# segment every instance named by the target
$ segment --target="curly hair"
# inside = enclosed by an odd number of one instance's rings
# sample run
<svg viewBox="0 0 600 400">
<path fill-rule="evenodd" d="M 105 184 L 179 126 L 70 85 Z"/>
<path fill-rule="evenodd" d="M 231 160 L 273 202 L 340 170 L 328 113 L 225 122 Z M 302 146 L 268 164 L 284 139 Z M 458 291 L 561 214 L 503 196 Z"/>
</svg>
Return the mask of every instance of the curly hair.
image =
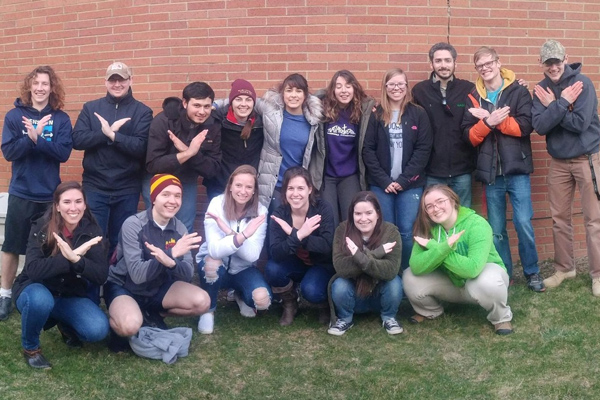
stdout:
<svg viewBox="0 0 600 400">
<path fill-rule="evenodd" d="M 49 104 L 52 110 L 63 110 L 65 98 L 65 91 L 61 80 L 51 66 L 40 66 L 36 68 L 25 77 L 20 88 L 20 97 L 22 102 L 26 105 L 31 106 L 33 105 L 32 101 L 31 86 L 33 81 L 37 76 L 39 74 L 46 74 L 49 76 L 51 92 L 49 98 Z"/>
<path fill-rule="evenodd" d="M 335 95 L 336 82 L 339 77 L 343 78 L 346 82 L 352 86 L 354 90 L 354 94 L 350 106 L 351 113 L 350 120 L 353 124 L 357 124 L 360 122 L 362 101 L 367 97 L 361 85 L 356 78 L 353 73 L 347 70 L 340 70 L 334 74 L 329 84 L 326 89 L 326 94 L 323 100 L 324 111 L 324 115 L 327 122 L 333 122 L 337 120 L 342 106 L 338 101 Z"/>
</svg>

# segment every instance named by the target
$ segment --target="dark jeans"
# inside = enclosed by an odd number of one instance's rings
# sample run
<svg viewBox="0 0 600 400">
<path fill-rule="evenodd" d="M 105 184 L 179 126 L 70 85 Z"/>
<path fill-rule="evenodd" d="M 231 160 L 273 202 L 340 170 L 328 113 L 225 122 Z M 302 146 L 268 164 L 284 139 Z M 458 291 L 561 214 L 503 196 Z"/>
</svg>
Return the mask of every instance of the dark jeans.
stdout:
<svg viewBox="0 0 600 400">
<path fill-rule="evenodd" d="M 308 302 L 318 304 L 327 301 L 328 297 L 327 289 L 329 281 L 334 274 L 334 270 L 332 265 L 318 265 L 308 266 L 296 256 L 290 256 L 283 261 L 279 262 L 272 260 L 268 261 L 265 268 L 265 277 L 269 285 L 275 288 L 283 288 L 290 284 L 290 281 L 296 282 L 300 282 L 300 286 L 301 294 Z"/>
</svg>

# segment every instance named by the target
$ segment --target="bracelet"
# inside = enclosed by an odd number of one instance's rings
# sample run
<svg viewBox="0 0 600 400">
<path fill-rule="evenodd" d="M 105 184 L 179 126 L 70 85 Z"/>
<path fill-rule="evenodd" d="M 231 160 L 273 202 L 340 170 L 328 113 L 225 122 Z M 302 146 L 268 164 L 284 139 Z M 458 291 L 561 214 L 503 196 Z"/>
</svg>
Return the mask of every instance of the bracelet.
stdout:
<svg viewBox="0 0 600 400">
<path fill-rule="evenodd" d="M 248 238 L 243 231 L 241 233 L 243 237 L 247 240 Z"/>
<path fill-rule="evenodd" d="M 482 120 L 485 125 L 491 130 L 492 130 L 496 127 L 490 125 L 487 120 L 488 119 L 487 117 Z"/>
</svg>

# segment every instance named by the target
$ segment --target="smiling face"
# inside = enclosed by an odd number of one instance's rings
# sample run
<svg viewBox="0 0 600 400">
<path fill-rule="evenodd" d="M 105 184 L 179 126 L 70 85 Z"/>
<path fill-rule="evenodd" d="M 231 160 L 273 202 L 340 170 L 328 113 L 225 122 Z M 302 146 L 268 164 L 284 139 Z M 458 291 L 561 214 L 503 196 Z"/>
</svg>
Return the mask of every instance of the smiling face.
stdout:
<svg viewBox="0 0 600 400">
<path fill-rule="evenodd" d="M 340 104 L 345 107 L 347 105 L 353 100 L 354 96 L 354 88 L 351 84 L 347 82 L 345 78 L 340 75 L 336 80 L 334 92 L 335 97 Z"/>
<path fill-rule="evenodd" d="M 485 83 L 492 83 L 501 78 L 500 73 L 501 64 L 499 60 L 490 54 L 485 54 L 479 57 L 475 63 L 475 68 Z"/>
<path fill-rule="evenodd" d="M 170 219 L 174 217 L 181 207 L 182 197 L 182 191 L 180 187 L 176 185 L 169 185 L 162 190 L 157 196 L 153 204 L 152 212 L 154 220 L 161 225 L 166 225 Z"/>
<path fill-rule="evenodd" d="M 69 189 L 60 195 L 59 201 L 56 207 L 64 222 L 65 227 L 71 232 L 73 231 L 83 217 L 86 206 L 83 194 L 79 189 Z"/>
<path fill-rule="evenodd" d="M 353 220 L 356 227 L 361 233 L 364 238 L 369 238 L 373 233 L 379 217 L 375 208 L 371 202 L 367 201 L 362 201 L 357 203 L 354 207 L 353 216 Z"/>
<path fill-rule="evenodd" d="M 291 114 L 298 115 L 302 115 L 302 107 L 306 96 L 303 90 L 299 88 L 293 87 L 286 85 L 283 91 L 283 99 L 285 106 L 286 111 Z"/>
<path fill-rule="evenodd" d="M 288 203 L 293 210 L 297 210 L 305 208 L 308 208 L 309 200 L 310 200 L 309 196 L 313 189 L 309 187 L 305 179 L 301 176 L 296 176 L 290 180 L 287 186 L 285 195 Z"/>
<path fill-rule="evenodd" d="M 407 86 L 407 80 L 405 74 L 396 74 L 391 77 L 385 84 L 387 97 L 392 105 L 399 105 L 406 95 L 408 87 Z"/>
<path fill-rule="evenodd" d="M 125 79 L 119 75 L 115 74 L 110 77 L 105 83 L 108 93 L 112 96 L 116 98 L 121 98 L 127 95 L 132 82 L 132 78 Z"/>
<path fill-rule="evenodd" d="M 453 75 L 456 67 L 456 63 L 449 50 L 439 50 L 434 53 L 432 61 L 431 60 L 430 65 L 436 76 L 441 80 L 446 80 L 450 79 Z"/>
<path fill-rule="evenodd" d="M 52 89 L 49 75 L 45 73 L 38 73 L 31 81 L 31 99 L 33 107 L 39 110 L 44 108 L 48 103 L 49 99 Z"/>
<path fill-rule="evenodd" d="M 566 54 L 563 60 L 555 59 L 550 59 L 545 62 L 540 64 L 543 70 L 545 75 L 555 84 L 559 82 L 565 70 L 565 66 L 568 62 L 568 57 Z"/>
<path fill-rule="evenodd" d="M 254 100 L 249 96 L 245 95 L 241 95 L 234 98 L 231 105 L 234 114 L 238 122 L 245 122 L 249 116 L 252 112 L 254 107 Z"/>
<path fill-rule="evenodd" d="M 212 109 L 212 101 L 209 97 L 202 99 L 190 98 L 189 102 L 183 98 L 182 105 L 186 110 L 187 118 L 192 122 L 196 124 L 200 124 L 205 122 L 210 116 Z"/>
<path fill-rule="evenodd" d="M 230 189 L 231 195 L 235 203 L 240 206 L 244 206 L 253 198 L 255 186 L 255 178 L 252 174 L 240 173 L 233 178 Z"/>
<path fill-rule="evenodd" d="M 444 226 L 444 228 L 448 229 L 452 227 L 456 221 L 458 212 L 455 207 L 454 203 L 450 200 L 446 194 L 439 190 L 433 190 L 427 194 L 423 199 L 425 211 L 432 222 Z"/>
</svg>

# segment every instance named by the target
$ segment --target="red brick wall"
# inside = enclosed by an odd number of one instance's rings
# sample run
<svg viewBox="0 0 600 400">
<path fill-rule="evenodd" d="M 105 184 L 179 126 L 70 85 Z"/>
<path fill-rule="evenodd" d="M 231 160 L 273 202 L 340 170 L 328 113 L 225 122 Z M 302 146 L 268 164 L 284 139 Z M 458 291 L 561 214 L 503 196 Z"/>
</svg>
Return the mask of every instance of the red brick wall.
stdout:
<svg viewBox="0 0 600 400">
<path fill-rule="evenodd" d="M 548 38 L 558 39 L 566 46 L 571 61 L 584 62 L 583 71 L 596 83 L 600 77 L 600 3 L 596 0 L 561 0 L 539 1 L 504 0 L 232 0 L 228 1 L 126 0 L 102 1 L 63 0 L 31 0 L 25 6 L 21 0 L 2 0 L 0 14 L 0 114 L 12 108 L 20 80 L 34 67 L 41 64 L 51 64 L 64 80 L 67 93 L 66 110 L 74 122 L 84 102 L 104 95 L 103 71 L 113 60 L 122 60 L 134 68 L 134 95 L 158 112 L 162 98 L 179 94 L 187 83 L 203 79 L 211 84 L 219 97 L 226 97 L 231 80 L 241 77 L 252 81 L 260 95 L 290 72 L 305 74 L 313 90 L 323 87 L 336 69 L 347 68 L 354 72 L 370 94 L 378 98 L 382 71 L 397 66 L 405 68 L 412 83 L 427 78 L 429 71 L 427 52 L 432 44 L 449 38 L 459 53 L 457 75 L 468 80 L 476 77 L 470 57 L 480 45 L 492 45 L 499 51 L 502 63 L 530 82 L 531 87 L 543 77 L 537 62 L 539 47 Z M 534 134 L 535 172 L 532 178 L 537 243 L 541 259 L 552 257 L 553 250 L 547 198 L 546 177 L 549 162 L 543 141 Z M 74 151 L 70 160 L 62 168 L 63 179 L 81 179 L 81 152 Z M 576 201 L 576 256 L 585 255 L 585 237 L 579 205 Z M 10 176 L 10 165 L 0 160 L 0 190 L 6 190 Z M 479 210 L 481 189 L 477 183 L 475 201 Z M 203 212 L 205 197 L 201 197 L 199 212 Z M 516 237 L 512 230 L 511 234 L 516 251 Z"/>
</svg>

